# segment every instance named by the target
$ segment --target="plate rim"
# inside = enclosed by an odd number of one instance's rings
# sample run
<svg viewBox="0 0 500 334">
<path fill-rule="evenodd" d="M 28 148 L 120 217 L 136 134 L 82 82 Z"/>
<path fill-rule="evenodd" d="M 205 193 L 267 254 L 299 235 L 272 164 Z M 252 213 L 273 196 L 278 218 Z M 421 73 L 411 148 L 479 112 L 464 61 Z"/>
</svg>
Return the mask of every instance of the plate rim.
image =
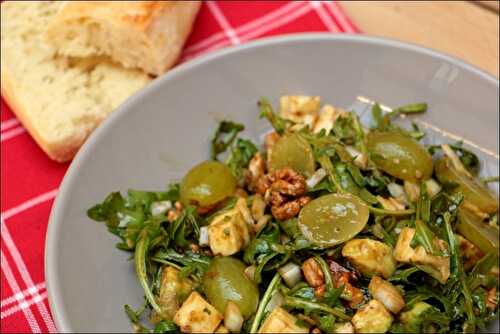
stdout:
<svg viewBox="0 0 500 334">
<path fill-rule="evenodd" d="M 199 57 L 179 65 L 130 97 L 124 102 L 109 116 L 99 126 L 89 137 L 73 159 L 60 185 L 50 213 L 46 235 L 44 261 L 45 261 L 44 270 L 48 302 L 55 325 L 58 331 L 65 332 L 73 331 L 71 324 L 63 305 L 62 294 L 58 289 L 59 281 L 57 274 L 57 240 L 62 225 L 60 217 L 66 205 L 66 200 L 74 183 L 81 165 L 87 158 L 104 133 L 105 133 L 118 121 L 134 110 L 133 106 L 138 104 L 152 92 L 177 77 L 198 67 L 215 60 L 221 58 L 250 49 L 283 44 L 291 44 L 304 42 L 327 41 L 331 42 L 346 41 L 368 45 L 381 45 L 398 49 L 403 49 L 437 58 L 473 73 L 489 83 L 499 87 L 499 82 L 497 78 L 472 64 L 443 52 L 415 44 L 394 39 L 357 34 L 305 33 L 298 33 L 264 38 L 225 48 Z"/>
</svg>

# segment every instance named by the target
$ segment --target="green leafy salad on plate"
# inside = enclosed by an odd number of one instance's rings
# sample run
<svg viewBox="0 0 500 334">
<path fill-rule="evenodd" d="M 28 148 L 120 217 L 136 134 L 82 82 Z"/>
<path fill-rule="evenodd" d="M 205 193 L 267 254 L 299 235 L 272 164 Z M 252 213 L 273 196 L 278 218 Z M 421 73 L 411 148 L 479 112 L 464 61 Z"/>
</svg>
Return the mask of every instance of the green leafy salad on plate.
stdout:
<svg viewBox="0 0 500 334">
<path fill-rule="evenodd" d="M 488 182 L 498 182 L 498 177 L 479 178 L 480 160 L 460 143 L 425 145 L 421 141 L 427 134 L 414 124 L 411 129 L 403 129 L 394 119 L 427 111 L 426 103 L 406 105 L 386 112 L 376 103 L 372 105 L 371 126 L 363 126 L 357 114 L 327 104 L 322 106 L 318 96 L 282 96 L 278 112 L 266 99 L 259 100 L 260 117 L 268 120 L 274 130 L 263 135 L 262 146 L 240 136 L 245 126 L 228 120 L 220 122 L 211 140 L 210 160 L 201 162 L 188 170 L 180 182 L 169 186 L 165 191 L 129 190 L 125 196 L 115 191 L 88 211 L 88 217 L 107 224 L 108 230 L 119 238 L 118 248 L 131 254 L 138 282 L 144 291 L 144 301 L 136 300 L 123 307 L 135 331 L 143 333 L 191 332 L 216 333 L 242 332 L 263 333 L 389 333 L 423 332 L 440 333 L 477 332 L 498 317 L 499 256 L 498 199 L 488 188 Z"/>
</svg>

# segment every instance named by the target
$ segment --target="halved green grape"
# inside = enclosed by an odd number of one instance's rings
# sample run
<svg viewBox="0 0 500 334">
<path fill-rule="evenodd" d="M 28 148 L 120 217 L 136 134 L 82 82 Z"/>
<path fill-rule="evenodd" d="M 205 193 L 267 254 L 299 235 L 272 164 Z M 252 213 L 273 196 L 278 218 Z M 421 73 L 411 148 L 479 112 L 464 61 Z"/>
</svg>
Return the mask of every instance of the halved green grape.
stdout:
<svg viewBox="0 0 500 334">
<path fill-rule="evenodd" d="M 255 313 L 259 302 L 259 291 L 256 284 L 247 277 L 244 273 L 246 267 L 244 263 L 232 257 L 216 257 L 211 260 L 208 270 L 203 278 L 202 287 L 210 303 L 222 313 L 224 312 L 227 302 L 231 300 L 236 304 L 244 317 L 248 318 Z"/>
<path fill-rule="evenodd" d="M 309 177 L 315 172 L 315 162 L 311 146 L 307 141 L 298 134 L 294 133 L 295 134 L 288 134 L 281 137 L 273 147 L 271 153 L 269 167 L 271 171 L 286 167 L 290 167 L 297 172 Z"/>
<path fill-rule="evenodd" d="M 499 250 L 499 230 L 496 228 L 484 222 L 473 213 L 466 209 L 460 207 L 458 213 L 458 218 L 457 231 L 463 236 L 474 244 L 486 253 L 492 253 L 497 254 Z"/>
<path fill-rule="evenodd" d="M 360 232 L 365 226 L 369 217 L 369 208 L 362 200 L 354 195 L 347 193 L 337 193 L 323 196 L 315 199 L 306 205 L 301 211 L 299 215 L 299 227 L 306 238 L 316 245 L 322 247 L 330 247 L 348 240 L 352 238 Z"/>
<path fill-rule="evenodd" d="M 482 211 L 486 213 L 493 213 L 498 211 L 498 200 L 488 189 L 488 188 L 477 179 L 457 170 L 453 165 L 450 159 L 446 157 L 443 157 L 436 162 L 435 169 L 436 176 L 441 183 L 446 184 L 455 184 L 458 186 L 452 190 L 455 192 L 464 194 L 465 200 L 474 205 Z"/>
<path fill-rule="evenodd" d="M 180 193 L 181 201 L 184 205 L 195 204 L 204 207 L 213 205 L 232 195 L 236 188 L 237 182 L 230 169 L 225 164 L 215 161 L 205 161 L 195 166 L 185 175 L 180 184 Z"/>
<path fill-rule="evenodd" d="M 396 132 L 382 132 L 376 131 L 370 132 L 367 136 L 367 147 L 372 159 L 376 166 L 385 172 L 397 178 L 404 180 L 413 182 L 430 178 L 433 171 L 433 167 L 432 158 L 425 148 L 412 138 Z"/>
</svg>

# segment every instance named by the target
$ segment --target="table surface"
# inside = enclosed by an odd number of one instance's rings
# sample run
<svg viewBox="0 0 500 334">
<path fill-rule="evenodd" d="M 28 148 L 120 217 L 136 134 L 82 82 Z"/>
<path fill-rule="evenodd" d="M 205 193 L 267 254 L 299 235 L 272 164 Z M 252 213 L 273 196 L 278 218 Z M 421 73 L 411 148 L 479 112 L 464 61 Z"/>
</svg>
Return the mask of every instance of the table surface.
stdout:
<svg viewBox="0 0 500 334">
<path fill-rule="evenodd" d="M 422 45 L 450 54 L 466 61 L 492 74 L 499 78 L 499 30 L 498 1 L 481 1 L 481 5 L 466 1 L 340 1 L 341 5 L 350 17 L 364 33 L 373 35 L 393 38 Z"/>
</svg>

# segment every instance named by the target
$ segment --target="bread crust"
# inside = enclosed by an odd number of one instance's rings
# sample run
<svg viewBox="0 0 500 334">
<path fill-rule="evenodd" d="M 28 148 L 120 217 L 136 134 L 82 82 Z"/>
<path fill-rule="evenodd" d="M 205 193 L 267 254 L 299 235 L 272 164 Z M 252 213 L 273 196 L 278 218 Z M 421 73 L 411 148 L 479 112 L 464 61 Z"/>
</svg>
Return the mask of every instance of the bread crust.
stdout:
<svg viewBox="0 0 500 334">
<path fill-rule="evenodd" d="M 79 18 L 91 17 L 105 20 L 118 25 L 125 25 L 140 32 L 147 32 L 151 26 L 154 19 L 159 16 L 158 14 L 163 13 L 168 10 L 172 10 L 178 5 L 171 1 L 136 1 L 132 2 L 118 1 L 77 1 L 65 3 L 58 14 L 58 19 L 64 20 L 81 19 Z"/>
<path fill-rule="evenodd" d="M 2 66 L 1 77 L 1 95 L 15 114 L 21 123 L 42 149 L 50 158 L 58 162 L 66 162 L 72 159 L 84 141 L 76 138 L 68 138 L 55 142 L 50 143 L 46 141 L 38 130 L 36 125 L 31 122 L 28 114 L 23 107 L 21 101 L 16 98 L 15 94 L 14 83 L 9 79 L 13 77 L 5 66 Z"/>
<path fill-rule="evenodd" d="M 120 49 L 133 46 L 120 44 L 118 50 L 106 50 L 101 41 L 86 41 L 91 45 L 112 58 L 126 67 L 138 67 L 153 75 L 160 75 L 174 65 L 181 52 L 184 43 L 191 31 L 193 23 L 201 5 L 201 1 L 136 1 L 132 2 L 118 1 L 73 1 L 63 5 L 53 21 L 47 28 L 47 38 L 62 54 L 72 56 L 88 56 L 88 54 L 76 54 L 79 52 L 70 50 L 65 46 L 72 45 L 74 37 L 66 35 L 65 27 L 71 25 L 83 27 L 87 23 L 99 23 L 111 30 L 116 31 L 120 37 L 134 43 L 137 52 L 141 52 L 141 55 L 132 61 L 130 56 L 120 51 Z"/>
</svg>

